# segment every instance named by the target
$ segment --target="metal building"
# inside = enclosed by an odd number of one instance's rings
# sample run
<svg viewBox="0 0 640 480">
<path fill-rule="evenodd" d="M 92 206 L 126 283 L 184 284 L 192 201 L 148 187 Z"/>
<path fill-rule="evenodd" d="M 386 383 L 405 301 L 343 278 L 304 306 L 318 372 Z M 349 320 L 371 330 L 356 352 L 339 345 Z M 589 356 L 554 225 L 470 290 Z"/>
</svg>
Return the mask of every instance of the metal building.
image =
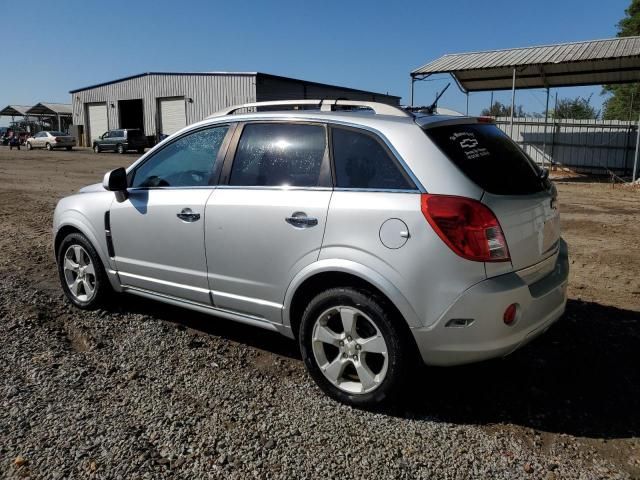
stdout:
<svg viewBox="0 0 640 480">
<path fill-rule="evenodd" d="M 322 99 L 334 99 L 367 100 L 399 105 L 400 97 L 343 87 L 255 72 L 164 73 L 160 72 L 148 72 L 71 91 L 73 114 L 73 122 L 78 128 L 82 143 L 88 145 L 107 130 L 121 128 L 142 128 L 146 135 L 156 140 L 173 133 L 187 125 L 201 120 L 220 109 L 236 104 L 271 100 L 317 98 Z"/>
</svg>

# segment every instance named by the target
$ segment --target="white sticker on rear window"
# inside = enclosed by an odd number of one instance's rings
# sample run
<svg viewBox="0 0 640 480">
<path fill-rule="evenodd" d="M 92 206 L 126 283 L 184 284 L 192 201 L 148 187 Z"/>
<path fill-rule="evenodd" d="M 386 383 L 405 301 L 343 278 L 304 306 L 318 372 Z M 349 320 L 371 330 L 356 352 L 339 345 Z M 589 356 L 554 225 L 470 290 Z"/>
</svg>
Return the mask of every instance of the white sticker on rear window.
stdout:
<svg viewBox="0 0 640 480">
<path fill-rule="evenodd" d="M 479 143 L 478 139 L 476 137 L 474 132 L 464 131 L 462 132 L 455 132 L 449 137 L 452 142 L 459 145 L 467 159 L 475 159 L 485 157 L 490 155 L 490 153 L 486 147 L 478 147 Z"/>
</svg>

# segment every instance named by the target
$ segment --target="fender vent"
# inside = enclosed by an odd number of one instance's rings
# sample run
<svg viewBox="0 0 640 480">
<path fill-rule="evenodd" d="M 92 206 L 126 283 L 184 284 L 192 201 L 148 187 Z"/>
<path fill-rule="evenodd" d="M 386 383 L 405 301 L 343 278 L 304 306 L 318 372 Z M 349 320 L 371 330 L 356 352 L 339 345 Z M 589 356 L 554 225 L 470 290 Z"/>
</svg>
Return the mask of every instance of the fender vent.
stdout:
<svg viewBox="0 0 640 480">
<path fill-rule="evenodd" d="M 106 210 L 104 217 L 105 232 L 108 254 L 111 258 L 115 258 L 115 253 L 113 245 L 111 233 L 110 218 L 110 212 Z"/>
</svg>

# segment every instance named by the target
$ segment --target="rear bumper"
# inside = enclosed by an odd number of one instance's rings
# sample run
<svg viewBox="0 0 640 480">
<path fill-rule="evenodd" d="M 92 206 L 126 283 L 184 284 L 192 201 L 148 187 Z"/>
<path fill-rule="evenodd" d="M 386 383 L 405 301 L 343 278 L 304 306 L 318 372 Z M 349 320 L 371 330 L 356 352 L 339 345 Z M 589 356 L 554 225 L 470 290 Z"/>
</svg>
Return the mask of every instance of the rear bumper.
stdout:
<svg viewBox="0 0 640 480">
<path fill-rule="evenodd" d="M 428 327 L 411 329 L 425 364 L 446 366 L 469 363 L 507 355 L 535 338 L 543 332 L 564 313 L 566 302 L 566 291 L 569 269 L 567 245 L 562 239 L 553 271 L 529 285 L 515 272 L 488 279 L 475 285 L 460 295 L 435 324 Z M 519 311 L 515 322 L 509 326 L 504 324 L 503 315 L 506 307 L 513 303 L 519 304 Z M 446 326 L 453 319 L 473 319 L 472 323 L 466 327 Z"/>
</svg>

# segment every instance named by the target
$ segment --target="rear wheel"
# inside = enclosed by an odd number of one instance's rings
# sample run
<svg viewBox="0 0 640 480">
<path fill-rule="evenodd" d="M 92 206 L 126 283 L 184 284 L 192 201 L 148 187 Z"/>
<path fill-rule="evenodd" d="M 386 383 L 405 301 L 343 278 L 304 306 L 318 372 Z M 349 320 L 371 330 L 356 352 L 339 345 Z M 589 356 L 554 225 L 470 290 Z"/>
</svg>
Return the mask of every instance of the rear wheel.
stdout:
<svg viewBox="0 0 640 480">
<path fill-rule="evenodd" d="M 138 154 L 143 154 L 145 150 L 144 148 L 139 148 L 137 151 Z"/>
<path fill-rule="evenodd" d="M 124 146 L 122 144 L 118 144 L 116 148 L 116 151 L 120 154 L 124 154 L 125 152 Z"/>
<path fill-rule="evenodd" d="M 402 329 L 394 322 L 402 319 L 393 319 L 393 312 L 383 300 L 366 291 L 349 288 L 334 288 L 317 295 L 309 304 L 303 315 L 299 335 L 299 342 L 303 360 L 311 376 L 323 391 L 336 400 L 356 406 L 371 406 L 387 402 L 398 392 L 402 385 L 410 350 Z"/>
<path fill-rule="evenodd" d="M 46 143 L 45 148 L 47 149 L 45 150 L 51 151 L 52 149 L 52 147 L 50 143 Z"/>
<path fill-rule="evenodd" d="M 59 276 L 64 293 L 73 304 L 82 309 L 95 309 L 101 305 L 111 291 L 110 285 L 99 256 L 94 248 L 85 236 L 79 233 L 71 233 L 62 240 L 57 253 L 57 263 Z"/>
<path fill-rule="evenodd" d="M 98 144 L 94 144 L 93 149 L 94 152 L 96 153 L 100 153 L 101 151 L 101 150 Z"/>
<path fill-rule="evenodd" d="M 72 147 L 70 146 L 66 146 L 68 147 L 65 147 L 67 151 L 71 151 L 72 149 Z"/>
</svg>

